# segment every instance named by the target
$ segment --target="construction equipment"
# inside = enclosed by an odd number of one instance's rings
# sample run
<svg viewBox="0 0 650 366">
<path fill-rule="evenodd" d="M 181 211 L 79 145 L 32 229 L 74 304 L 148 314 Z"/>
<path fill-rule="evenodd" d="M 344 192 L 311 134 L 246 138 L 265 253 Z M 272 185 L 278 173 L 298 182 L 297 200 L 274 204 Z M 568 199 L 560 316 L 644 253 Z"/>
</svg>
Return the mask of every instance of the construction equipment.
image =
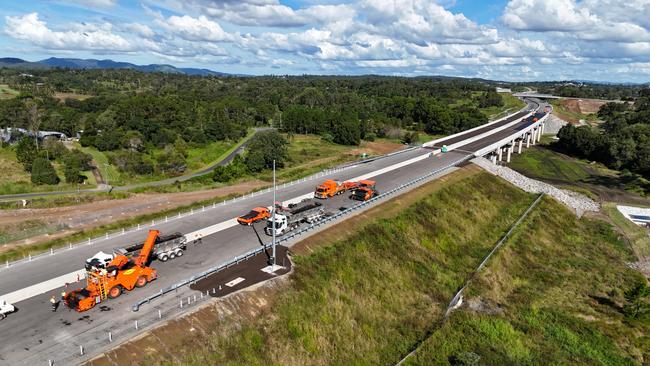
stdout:
<svg viewBox="0 0 650 366">
<path fill-rule="evenodd" d="M 322 204 L 311 199 L 305 199 L 299 203 L 290 205 L 287 209 L 278 210 L 275 215 L 275 222 L 273 221 L 273 217 L 267 218 L 267 225 L 265 228 L 265 233 L 270 236 L 273 235 L 273 226 L 275 225 L 276 231 L 276 235 L 281 235 L 287 232 L 295 229 L 300 226 L 301 223 L 312 223 L 322 218 L 325 214 Z"/>
<path fill-rule="evenodd" d="M 237 218 L 238 223 L 242 225 L 251 225 L 255 223 L 265 219 L 271 216 L 270 210 L 265 207 L 255 207 L 248 213 Z"/>
<path fill-rule="evenodd" d="M 161 235 L 157 237 L 154 246 L 151 257 L 153 259 L 157 259 L 163 262 L 182 256 L 187 249 L 187 238 L 179 232 L 166 235 Z M 92 257 L 86 260 L 86 270 L 90 270 L 94 268 L 95 271 L 105 269 L 107 264 L 114 259 L 116 254 L 131 255 L 137 251 L 142 249 L 144 243 L 137 243 L 126 247 L 114 249 L 111 255 L 101 251 L 97 253 Z"/>
<path fill-rule="evenodd" d="M 351 199 L 356 200 L 362 201 L 366 201 L 370 199 L 379 195 L 379 192 L 375 189 L 376 183 L 375 181 L 366 180 L 359 182 L 359 186 L 353 190 L 350 196 Z"/>
<path fill-rule="evenodd" d="M 105 269 L 92 266 L 86 269 L 87 286 L 70 292 L 64 297 L 65 304 L 70 308 L 80 312 L 91 309 L 97 304 L 108 298 L 118 298 L 124 290 L 130 291 L 137 287 L 143 287 L 149 282 L 157 278 L 156 270 L 148 266 L 156 241 L 160 235 L 159 230 L 150 230 L 147 238 L 137 256 L 128 257 L 122 253 L 116 253 L 111 261 L 105 265 Z"/>
<path fill-rule="evenodd" d="M 359 182 L 346 181 L 342 183 L 338 181 L 329 179 L 320 184 L 316 189 L 314 196 L 320 199 L 324 199 L 332 197 L 353 189 L 359 186 Z"/>
<path fill-rule="evenodd" d="M 7 315 L 7 314 L 11 313 L 15 311 L 15 307 L 4 299 L 0 298 L 0 320 L 4 319 Z"/>
</svg>

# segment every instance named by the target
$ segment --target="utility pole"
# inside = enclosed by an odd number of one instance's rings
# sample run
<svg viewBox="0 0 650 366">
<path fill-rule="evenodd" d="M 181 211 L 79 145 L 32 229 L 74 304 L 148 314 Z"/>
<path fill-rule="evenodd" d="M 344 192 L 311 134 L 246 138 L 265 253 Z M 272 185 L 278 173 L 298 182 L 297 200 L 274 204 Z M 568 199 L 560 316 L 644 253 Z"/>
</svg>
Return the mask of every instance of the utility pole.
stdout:
<svg viewBox="0 0 650 366">
<path fill-rule="evenodd" d="M 275 160 L 273 160 L 273 192 L 272 213 L 272 220 L 273 224 L 272 237 L 272 256 L 271 261 L 272 271 L 276 270 L 275 269 L 276 261 L 276 206 L 276 177 Z"/>
</svg>

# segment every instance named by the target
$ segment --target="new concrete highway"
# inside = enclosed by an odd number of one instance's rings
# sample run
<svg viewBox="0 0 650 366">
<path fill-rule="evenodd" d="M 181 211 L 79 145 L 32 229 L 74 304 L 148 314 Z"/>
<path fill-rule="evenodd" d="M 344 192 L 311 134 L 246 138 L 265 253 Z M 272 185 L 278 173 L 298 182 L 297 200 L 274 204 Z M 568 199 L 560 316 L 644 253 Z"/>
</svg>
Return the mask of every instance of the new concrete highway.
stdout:
<svg viewBox="0 0 650 366">
<path fill-rule="evenodd" d="M 143 241 L 149 227 L 123 235 L 11 266 L 0 270 L 0 297 L 6 294 L 18 294 L 22 300 L 14 304 L 19 310 L 0 322 L 0 365 L 47 365 L 49 360 L 54 360 L 54 365 L 77 364 L 90 354 L 101 352 L 110 346 L 106 337 L 109 331 L 117 338 L 121 329 L 143 315 L 131 312 L 130 306 L 138 300 L 182 280 L 259 246 L 260 242 L 254 228 L 228 224 L 236 217 L 256 206 L 269 206 L 272 202 L 272 193 L 268 192 L 225 205 L 218 205 L 185 217 L 158 224 L 154 227 L 164 234 L 178 231 L 187 234 L 221 223 L 223 230 L 204 237 L 201 244 L 191 245 L 184 256 L 165 263 L 154 261 L 151 265 L 158 270 L 159 278 L 147 286 L 108 301 L 85 313 L 70 311 L 62 306 L 56 313 L 50 310 L 49 297 L 54 294 L 58 297 L 63 288 L 61 282 L 56 288 L 48 284 L 48 292 L 39 294 L 38 285 L 82 269 L 85 260 L 101 250 L 108 252 L 116 248 Z M 353 166 L 319 180 L 332 179 L 345 180 L 367 178 L 377 181 L 378 192 L 386 191 L 460 159 L 517 131 L 531 122 L 524 121 L 516 122 L 521 114 L 472 131 L 437 142 L 435 146 L 468 143 L 444 154 L 432 154 L 433 149 L 424 147 Z M 278 189 L 277 200 L 286 201 L 311 194 L 319 181 L 313 180 Z M 333 212 L 355 204 L 345 194 L 323 202 L 327 210 Z M 268 242 L 270 238 L 263 233 L 263 223 L 255 227 L 263 242 Z M 79 346 L 85 347 L 84 356 L 80 356 Z M 82 287 L 82 284 L 71 284 L 69 288 Z M 137 333 L 122 335 L 122 340 Z M 497 133 L 486 135 L 501 128 Z"/>
</svg>

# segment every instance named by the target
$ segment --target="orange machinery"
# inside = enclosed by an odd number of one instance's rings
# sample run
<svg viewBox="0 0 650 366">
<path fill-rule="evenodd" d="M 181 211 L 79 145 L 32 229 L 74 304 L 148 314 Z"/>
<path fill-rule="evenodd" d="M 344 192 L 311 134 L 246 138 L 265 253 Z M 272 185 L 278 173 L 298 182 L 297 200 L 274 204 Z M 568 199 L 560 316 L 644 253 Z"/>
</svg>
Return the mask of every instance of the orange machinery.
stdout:
<svg viewBox="0 0 650 366">
<path fill-rule="evenodd" d="M 357 188 L 360 184 L 360 182 L 354 182 L 348 181 L 341 183 L 339 181 L 331 180 L 326 180 L 316 188 L 316 190 L 314 194 L 316 198 L 324 199 L 332 197 L 343 193 L 350 190 Z"/>
<path fill-rule="evenodd" d="M 359 185 L 355 188 L 350 196 L 351 199 L 355 200 L 366 201 L 378 195 L 379 194 L 375 187 L 376 187 L 375 181 L 367 180 L 358 181 Z"/>
<path fill-rule="evenodd" d="M 77 311 L 82 312 L 90 309 L 107 298 L 116 298 L 120 296 L 124 290 L 130 291 L 136 287 L 143 287 L 149 282 L 155 280 L 157 276 L 156 270 L 148 266 L 149 259 L 157 238 L 161 233 L 157 230 L 150 230 L 147 238 L 137 257 L 130 258 L 121 253 L 116 253 L 113 259 L 107 264 L 105 269 L 98 270 L 87 268 L 86 279 L 88 284 L 85 288 L 72 291 L 65 296 L 64 301 L 68 307 Z"/>
</svg>

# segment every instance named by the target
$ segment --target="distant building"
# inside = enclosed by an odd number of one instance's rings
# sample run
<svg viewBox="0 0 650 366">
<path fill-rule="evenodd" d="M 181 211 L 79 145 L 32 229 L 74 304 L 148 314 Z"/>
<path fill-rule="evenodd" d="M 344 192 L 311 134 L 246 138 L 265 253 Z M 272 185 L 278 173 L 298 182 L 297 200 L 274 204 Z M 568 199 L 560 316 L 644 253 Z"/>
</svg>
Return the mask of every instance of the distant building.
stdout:
<svg viewBox="0 0 650 366">
<path fill-rule="evenodd" d="M 510 88 L 506 88 L 496 87 L 496 92 L 499 93 L 512 93 L 512 90 Z"/>
<path fill-rule="evenodd" d="M 0 130 L 0 140 L 6 143 L 11 143 L 17 141 L 20 137 L 25 136 L 34 137 L 34 132 L 21 128 L 16 128 L 8 127 Z M 36 134 L 37 138 L 42 141 L 48 138 L 55 138 L 61 140 L 67 139 L 67 135 L 65 133 L 54 131 L 38 131 Z"/>
</svg>

